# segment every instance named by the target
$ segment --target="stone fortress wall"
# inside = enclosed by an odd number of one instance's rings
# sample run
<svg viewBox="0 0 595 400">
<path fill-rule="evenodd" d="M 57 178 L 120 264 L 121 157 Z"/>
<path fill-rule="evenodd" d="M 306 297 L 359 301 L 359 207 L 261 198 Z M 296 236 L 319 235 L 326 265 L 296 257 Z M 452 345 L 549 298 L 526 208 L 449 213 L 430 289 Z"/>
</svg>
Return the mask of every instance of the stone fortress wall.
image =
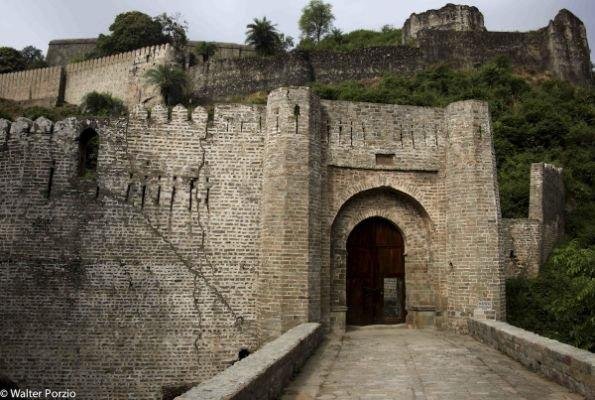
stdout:
<svg viewBox="0 0 595 400">
<path fill-rule="evenodd" d="M 85 38 L 83 39 L 65 39 L 53 40 L 49 42 L 46 58 L 47 63 L 51 66 L 64 66 L 74 62 L 97 48 L 97 38 Z M 254 50 L 251 46 L 232 43 L 216 42 L 211 42 L 216 46 L 215 53 L 211 58 L 216 60 L 223 59 L 230 59 L 254 55 Z M 191 51 L 202 41 L 188 41 L 188 50 Z M 200 63 L 203 60 L 196 60 Z"/>
<path fill-rule="evenodd" d="M 33 104 L 51 106 L 55 105 L 60 99 L 63 79 L 63 70 L 59 67 L 43 68 L 10 73 L 0 74 L 0 98 L 9 99 L 17 101 L 25 101 Z"/>
<path fill-rule="evenodd" d="M 554 246 L 564 235 L 565 207 L 565 193 L 563 181 L 563 170 L 550 164 L 542 163 L 535 163 L 531 165 L 529 209 L 528 218 L 507 218 L 503 219 L 501 235 L 503 241 L 501 257 L 507 276 L 537 276 L 541 265 L 546 262 Z"/>
<path fill-rule="evenodd" d="M 568 10 L 561 10 L 547 27 L 532 32 L 488 32 L 483 27 L 483 16 L 474 8 L 466 8 L 462 6 L 447 6 L 442 9 L 414 15 L 405 23 L 404 34 L 408 45 L 365 48 L 347 52 L 319 51 L 299 52 L 263 59 L 246 58 L 215 61 L 189 68 L 194 94 L 199 97 L 221 99 L 236 95 L 246 94 L 261 90 L 270 90 L 279 85 L 302 85 L 314 81 L 326 83 L 373 78 L 388 73 L 410 73 L 438 64 L 447 64 L 457 68 L 471 68 L 487 62 L 499 56 L 505 56 L 510 59 L 514 67 L 520 70 L 545 74 L 577 84 L 588 85 L 592 83 L 590 52 L 584 24 Z"/>
<path fill-rule="evenodd" d="M 307 87 L 283 87 L 270 93 L 267 106 L 217 105 L 212 120 L 201 106 L 191 112 L 180 106 L 173 109 L 134 107 L 129 117 L 113 120 L 71 118 L 54 124 L 45 119 L 0 121 L 0 295 L 5 321 L 0 330 L 3 345 L 0 372 L 22 386 L 70 387 L 85 398 L 122 398 L 132 393 L 135 398 L 148 399 L 207 379 L 231 364 L 241 347 L 252 350 L 300 323 L 319 320 L 327 330 L 343 331 L 345 324 L 346 239 L 360 221 L 377 215 L 389 219 L 402 231 L 405 242 L 408 323 L 416 327 L 431 324 L 465 331 L 467 317 L 505 319 L 504 279 L 500 214 L 489 110 L 484 102 L 460 101 L 443 109 L 319 100 Z M 99 135 L 99 154 L 96 174 L 80 175 L 81 136 L 92 129 Z"/>
<path fill-rule="evenodd" d="M 252 57 L 253 51 L 244 45 L 220 44 L 214 57 L 206 62 L 201 60 L 196 64 L 187 68 L 193 94 L 206 100 L 223 99 L 263 90 L 267 91 L 283 85 L 305 85 L 314 81 L 330 83 L 353 79 L 369 79 L 388 73 L 410 73 L 438 64 L 449 64 L 457 68 L 470 68 L 486 62 L 498 56 L 507 56 L 516 68 L 545 74 L 577 84 L 587 85 L 592 83 L 590 54 L 585 27 L 579 19 L 567 10 L 562 10 L 547 27 L 531 32 L 487 32 L 483 25 L 483 16 L 475 7 L 448 5 L 441 9 L 413 15 L 407 20 L 403 29 L 407 45 L 366 48 L 347 52 L 320 51 L 304 52 L 296 51 L 274 57 Z M 18 101 L 41 102 L 45 104 L 65 102 L 78 104 L 85 93 L 92 91 L 107 91 L 121 98 L 130 106 L 148 99 L 158 94 L 142 80 L 143 71 L 157 64 L 173 63 L 174 59 L 165 46 L 156 46 L 104 58 L 47 69 L 0 75 L 0 97 Z M 78 51 L 86 50 L 92 43 L 86 40 L 51 42 L 47 59 L 58 65 Z"/>
<path fill-rule="evenodd" d="M 170 63 L 173 59 L 173 50 L 168 44 L 157 46 L 147 47 L 133 51 L 97 59 L 70 64 L 64 67 L 65 76 L 64 101 L 71 104 L 80 104 L 85 94 L 93 91 L 108 92 L 124 101 L 128 105 L 143 103 L 152 98 L 160 98 L 159 90 L 145 83 L 143 77 L 144 73 L 155 66 Z"/>
</svg>

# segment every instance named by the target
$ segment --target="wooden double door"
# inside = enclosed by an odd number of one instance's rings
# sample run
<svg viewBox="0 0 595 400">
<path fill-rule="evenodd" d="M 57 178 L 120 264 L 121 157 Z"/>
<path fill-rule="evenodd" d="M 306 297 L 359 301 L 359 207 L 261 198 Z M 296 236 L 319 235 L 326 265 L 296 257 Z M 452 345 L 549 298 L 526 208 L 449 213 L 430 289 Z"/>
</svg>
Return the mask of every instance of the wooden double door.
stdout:
<svg viewBox="0 0 595 400">
<path fill-rule="evenodd" d="M 406 313 L 405 306 L 405 286 L 404 245 L 402 236 L 398 229 L 390 222 L 382 218 L 375 217 L 363 221 L 354 228 L 348 239 L 347 246 L 347 325 L 389 324 L 405 322 Z"/>
</svg>

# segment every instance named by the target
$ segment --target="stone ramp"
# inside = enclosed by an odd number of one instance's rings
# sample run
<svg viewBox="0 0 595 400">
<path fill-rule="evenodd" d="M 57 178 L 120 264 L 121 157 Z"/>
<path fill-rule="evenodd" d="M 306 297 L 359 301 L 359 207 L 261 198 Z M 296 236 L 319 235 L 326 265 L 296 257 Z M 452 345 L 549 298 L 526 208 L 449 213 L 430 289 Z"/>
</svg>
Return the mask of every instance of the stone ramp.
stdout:
<svg viewBox="0 0 595 400">
<path fill-rule="evenodd" d="M 285 391 L 282 400 L 329 400 L 358 399 L 381 400 L 389 399 L 408 400 L 430 400 L 447 399 L 460 400 L 499 399 L 505 400 L 522 399 L 531 400 L 582 399 L 583 397 L 526 369 L 520 364 L 495 350 L 476 341 L 470 337 L 443 331 L 409 329 L 403 326 L 370 326 L 348 330 L 342 338 L 328 339 L 308 362 L 300 373 Z"/>
</svg>

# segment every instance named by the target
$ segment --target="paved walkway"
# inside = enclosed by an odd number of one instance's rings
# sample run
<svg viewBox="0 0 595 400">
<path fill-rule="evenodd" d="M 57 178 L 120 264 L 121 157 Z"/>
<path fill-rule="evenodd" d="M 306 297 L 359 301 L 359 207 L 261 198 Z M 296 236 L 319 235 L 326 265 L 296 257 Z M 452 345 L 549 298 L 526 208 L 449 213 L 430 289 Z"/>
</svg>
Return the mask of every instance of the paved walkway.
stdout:
<svg viewBox="0 0 595 400">
<path fill-rule="evenodd" d="M 285 391 L 282 400 L 341 400 L 355 399 L 378 400 L 392 399 L 405 400 L 435 400 L 449 399 L 464 400 L 497 399 L 507 400 L 520 399 L 532 400 L 583 399 L 579 396 L 535 373 L 531 372 L 515 361 L 476 341 L 470 337 L 442 331 L 408 329 L 402 326 L 371 326 L 348 331 L 341 339 L 331 339 L 325 342 L 307 363 L 301 372 Z"/>
</svg>

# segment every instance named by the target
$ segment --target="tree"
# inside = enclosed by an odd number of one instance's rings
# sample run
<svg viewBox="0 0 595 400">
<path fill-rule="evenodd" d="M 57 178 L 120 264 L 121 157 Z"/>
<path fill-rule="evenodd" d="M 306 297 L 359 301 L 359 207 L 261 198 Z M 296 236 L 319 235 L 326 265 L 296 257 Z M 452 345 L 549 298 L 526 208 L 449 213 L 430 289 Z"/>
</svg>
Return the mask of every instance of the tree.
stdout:
<svg viewBox="0 0 595 400">
<path fill-rule="evenodd" d="M 0 73 L 5 73 L 18 71 L 22 70 L 26 68 L 26 61 L 23 57 L 22 53 L 15 49 L 10 47 L 0 47 Z"/>
<path fill-rule="evenodd" d="M 302 32 L 303 39 L 309 39 L 319 43 L 322 38 L 332 30 L 332 21 L 335 19 L 332 13 L 332 5 L 319 0 L 311 0 L 303 10 L 299 22 L 299 27 Z"/>
<path fill-rule="evenodd" d="M 284 35 L 278 32 L 275 25 L 264 16 L 262 19 L 254 18 L 253 22 L 247 25 L 246 38 L 246 43 L 252 45 L 255 49 L 256 53 L 260 55 L 273 55 L 277 53 L 282 52 L 287 44 L 287 40 Z"/>
<path fill-rule="evenodd" d="M 117 15 L 114 21 L 109 28 L 111 34 L 107 35 L 100 34 L 97 42 L 98 56 L 104 56 L 116 53 L 128 51 L 143 47 L 167 43 L 171 39 L 163 33 L 163 25 L 158 21 L 145 14 L 138 11 L 132 11 Z"/>
<path fill-rule="evenodd" d="M 46 67 L 47 63 L 45 61 L 42 51 L 38 49 L 33 46 L 27 46 L 21 50 L 21 54 L 24 60 L 26 65 L 26 69 L 30 69 Z"/>
<path fill-rule="evenodd" d="M 149 83 L 158 86 L 167 106 L 171 106 L 183 102 L 186 93 L 187 83 L 187 78 L 185 72 L 179 67 L 168 65 L 159 65 L 145 72 L 145 77 Z"/>
<path fill-rule="evenodd" d="M 167 38 L 167 42 L 171 44 L 177 51 L 183 51 L 188 42 L 186 32 L 188 28 L 187 22 L 182 20 L 179 13 L 170 16 L 164 12 L 153 19 L 161 24 L 163 35 Z"/>
<path fill-rule="evenodd" d="M 216 44 L 212 42 L 200 42 L 195 48 L 195 53 L 203 59 L 203 62 L 207 62 L 216 52 L 217 48 Z"/>
</svg>

